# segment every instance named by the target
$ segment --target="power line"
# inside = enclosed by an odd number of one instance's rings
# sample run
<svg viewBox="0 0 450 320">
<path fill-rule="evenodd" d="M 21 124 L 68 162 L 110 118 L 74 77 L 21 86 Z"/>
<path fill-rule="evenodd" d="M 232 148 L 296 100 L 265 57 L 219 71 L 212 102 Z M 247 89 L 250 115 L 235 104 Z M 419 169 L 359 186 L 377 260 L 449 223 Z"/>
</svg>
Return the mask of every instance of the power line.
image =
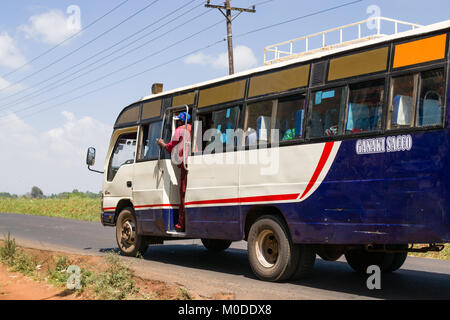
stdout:
<svg viewBox="0 0 450 320">
<path fill-rule="evenodd" d="M 28 110 L 53 100 L 61 97 L 70 93 L 81 89 L 104 79 L 123 70 L 131 67 L 152 57 L 173 47 L 194 37 L 206 31 L 207 31 L 221 23 L 220 21 L 205 28 L 200 31 L 196 32 L 181 40 L 177 41 L 166 47 L 158 51 L 144 57 L 132 63 L 107 74 L 71 90 L 50 98 L 39 103 L 34 104 L 30 106 L 18 110 L 15 112 L 20 112 Z M 185 23 L 186 25 L 189 21 Z"/>
<path fill-rule="evenodd" d="M 23 116 L 22 119 L 30 117 L 44 112 L 53 108 L 55 108 L 63 104 L 69 103 L 113 86 L 124 82 L 154 70 L 161 67 L 169 64 L 184 58 L 185 57 L 204 50 L 223 42 L 226 39 L 222 39 L 206 46 L 192 51 L 170 60 L 140 72 L 114 82 L 104 86 L 80 95 L 62 102 L 40 110 L 36 112 Z M 338 6 L 316 12 L 306 15 L 295 18 L 279 23 L 261 28 L 256 29 L 241 35 L 242 36 L 264 30 L 294 21 L 299 20 L 322 13 L 327 12 L 341 8 L 349 5 L 358 3 L 365 0 L 358 0 L 360 1 L 355 1 Z M 59 95 L 41 103 L 39 105 L 60 97 L 64 95 Z M 21 111 L 32 108 L 37 105 L 33 105 L 33 106 L 20 110 Z M 193 36 L 193 34 L 187 38 L 180 41 L 178 43 L 182 42 Z M 0 120 L 5 118 L 8 116 L 1 116 Z M 202 30 L 196 34 L 199 34 L 205 30 Z M 72 91 L 77 90 L 82 87 L 79 87 Z M 97 83 L 98 80 L 92 81 Z M 222 22 L 220 21 L 216 25 Z M 168 46 L 170 47 L 174 45 Z M 106 75 L 106 77 L 110 75 Z"/>
<path fill-rule="evenodd" d="M 57 107 L 63 104 L 69 103 L 100 91 L 111 87 L 129 80 L 137 77 L 154 70 L 161 67 L 182 59 L 188 56 L 207 49 L 218 44 L 223 42 L 225 40 L 220 40 L 203 47 L 177 57 L 155 66 L 133 75 L 127 77 L 104 86 L 75 97 L 70 99 L 54 105 L 47 108 L 42 109 L 34 113 L 32 113 L 22 117 L 22 119 L 30 117 Z M 221 20 L 218 24 L 223 22 Z M 7 116 L 0 118 L 4 118 Z"/>
<path fill-rule="evenodd" d="M 27 76 L 8 86 L 1 89 L 0 88 L 0 92 L 14 86 L 23 81 L 45 70 L 58 63 L 77 52 L 110 32 L 114 30 L 137 15 L 144 11 L 159 1 L 160 0 L 155 0 L 139 10 L 119 23 L 110 28 L 91 40 L 74 50 L 53 62 L 38 70 Z"/>
<path fill-rule="evenodd" d="M 17 68 L 1 76 L 1 78 L 4 78 L 22 69 L 26 66 L 46 55 L 65 43 L 78 35 L 82 32 L 86 30 L 110 14 L 115 11 L 129 1 L 130 0 L 125 0 L 115 7 L 110 10 L 106 13 L 89 24 L 81 30 L 57 44 L 51 48 L 29 61 Z"/>
<path fill-rule="evenodd" d="M 63 81 L 100 62 L 118 52 L 119 52 L 142 39 L 150 35 L 199 7 L 204 4 L 201 4 L 190 9 L 184 13 L 172 19 L 161 26 L 138 38 L 103 57 L 76 71 L 71 73 L 67 76 L 61 78 L 40 89 L 38 89 L 27 95 L 1 106 L 0 110 L 4 110 L 12 104 L 28 100 L 29 97 L 34 98 L 43 94 L 50 90 L 42 91 L 48 88 L 55 89 L 67 83 L 68 82 L 60 83 Z M 72 70 L 104 52 L 127 40 L 131 37 L 147 29 L 151 26 L 161 21 L 192 3 L 199 0 L 193 0 L 172 12 L 155 22 L 149 25 L 137 32 L 123 39 L 112 46 L 93 55 L 79 63 L 71 66 L 63 71 L 44 80 L 35 86 L 39 86 L 60 75 Z M 139 46 L 127 51 L 127 52 L 111 60 L 72 79 L 71 81 L 75 80 L 102 67 L 103 66 L 112 62 L 162 37 L 160 36 L 152 39 Z M 29 87 L 18 93 L 13 94 L 5 98 L 7 99 L 24 92 L 31 88 Z M 165 35 L 186 24 L 185 23 L 170 30 L 163 35 Z M 191 19 L 191 21 L 197 19 L 208 12 L 199 15 Z M 5 100 L 3 97 L 0 101 Z"/>
<path fill-rule="evenodd" d="M 324 13 L 342 8 L 348 6 L 365 1 L 363 0 L 358 0 L 350 2 L 347 3 L 326 9 L 315 12 L 305 15 L 288 20 L 278 23 L 262 27 L 243 33 L 236 36 L 234 37 L 241 37 L 261 31 L 271 28 L 275 27 L 292 22 L 310 17 Z"/>
</svg>

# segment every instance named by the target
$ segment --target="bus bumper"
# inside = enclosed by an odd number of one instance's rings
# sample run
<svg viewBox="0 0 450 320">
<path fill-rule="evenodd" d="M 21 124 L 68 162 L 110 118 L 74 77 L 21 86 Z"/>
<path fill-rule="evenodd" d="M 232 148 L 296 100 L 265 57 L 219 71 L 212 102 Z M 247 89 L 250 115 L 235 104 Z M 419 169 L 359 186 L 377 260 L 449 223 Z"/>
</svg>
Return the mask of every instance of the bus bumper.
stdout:
<svg viewBox="0 0 450 320">
<path fill-rule="evenodd" d="M 113 212 L 103 212 L 99 215 L 101 215 L 100 219 L 103 226 L 109 226 L 113 227 L 115 226 L 115 222 L 114 219 L 115 213 Z"/>
</svg>

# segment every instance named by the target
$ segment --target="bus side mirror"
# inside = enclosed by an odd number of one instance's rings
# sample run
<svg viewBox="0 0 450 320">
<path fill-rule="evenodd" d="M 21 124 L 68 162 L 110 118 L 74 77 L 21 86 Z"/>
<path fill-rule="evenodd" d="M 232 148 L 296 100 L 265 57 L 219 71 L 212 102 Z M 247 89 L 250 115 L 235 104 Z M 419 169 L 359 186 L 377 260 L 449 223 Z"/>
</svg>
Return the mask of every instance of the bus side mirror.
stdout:
<svg viewBox="0 0 450 320">
<path fill-rule="evenodd" d="M 86 164 L 89 166 L 93 166 L 95 164 L 96 150 L 95 148 L 91 147 L 90 147 L 87 152 Z"/>
</svg>

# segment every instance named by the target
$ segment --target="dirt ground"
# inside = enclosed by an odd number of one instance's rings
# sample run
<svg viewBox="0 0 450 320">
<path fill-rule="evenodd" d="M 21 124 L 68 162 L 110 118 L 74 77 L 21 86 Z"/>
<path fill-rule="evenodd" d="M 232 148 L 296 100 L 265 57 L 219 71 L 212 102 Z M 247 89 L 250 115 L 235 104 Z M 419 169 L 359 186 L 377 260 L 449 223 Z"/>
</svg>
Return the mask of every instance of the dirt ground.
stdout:
<svg viewBox="0 0 450 320">
<path fill-rule="evenodd" d="M 78 297 L 71 291 L 55 287 L 45 282 L 39 282 L 27 277 L 20 273 L 13 272 L 9 272 L 6 266 L 0 264 L 0 300 L 77 300 L 82 299 L 82 297 Z"/>
<path fill-rule="evenodd" d="M 23 248 L 27 253 L 32 255 L 39 263 L 39 269 L 43 272 L 39 272 L 37 277 L 29 277 L 17 272 L 13 272 L 6 266 L 0 263 L 0 300 L 88 300 L 93 299 L 93 295 L 86 290 L 81 295 L 62 287 L 55 286 L 47 282 L 44 271 L 51 267 L 54 262 L 54 257 L 63 256 L 69 258 L 71 263 L 83 268 L 87 268 L 96 272 L 100 272 L 105 269 L 106 265 L 102 257 L 94 256 L 85 256 L 42 250 Z M 134 277 L 135 284 L 139 291 L 140 295 L 153 299 L 162 300 L 181 299 L 179 287 L 161 282 Z M 199 298 L 190 294 L 190 298 L 194 299 Z"/>
</svg>

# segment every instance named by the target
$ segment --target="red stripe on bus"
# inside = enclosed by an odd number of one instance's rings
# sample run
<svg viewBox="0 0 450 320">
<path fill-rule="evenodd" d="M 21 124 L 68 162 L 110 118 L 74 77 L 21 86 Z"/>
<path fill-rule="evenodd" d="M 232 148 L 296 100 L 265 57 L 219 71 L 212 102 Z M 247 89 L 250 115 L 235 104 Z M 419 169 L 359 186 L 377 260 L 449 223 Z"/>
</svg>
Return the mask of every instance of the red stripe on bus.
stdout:
<svg viewBox="0 0 450 320">
<path fill-rule="evenodd" d="M 186 205 L 195 205 L 212 204 L 216 204 L 239 203 L 245 203 L 260 202 L 283 201 L 292 200 L 296 200 L 299 194 L 288 194 L 286 195 L 278 195 L 264 196 L 260 196 L 240 198 L 220 199 L 214 200 L 210 200 L 194 201 L 186 203 Z"/>
<path fill-rule="evenodd" d="M 186 206 L 191 205 L 220 204 L 241 203 L 269 202 L 278 201 L 285 201 L 296 200 L 300 194 L 286 194 L 284 195 L 256 196 L 252 197 L 209 200 L 192 201 L 185 203 Z M 334 142 L 329 142 L 325 144 L 324 149 L 316 169 L 307 187 L 299 199 L 303 199 L 306 195 L 312 188 L 316 182 L 322 171 L 331 153 L 332 149 L 334 145 Z M 154 205 L 147 205 L 135 206 L 136 209 L 159 207 L 178 207 L 180 204 L 156 204 Z M 104 208 L 104 210 L 114 210 L 117 208 Z"/>
<path fill-rule="evenodd" d="M 306 195 L 312 188 L 317 181 L 317 180 L 321 173 L 330 155 L 333 147 L 334 146 L 334 142 L 329 142 L 325 144 L 325 146 L 322 155 L 320 159 L 317 167 L 307 187 L 304 192 L 300 198 L 301 199 L 303 199 Z"/>
<path fill-rule="evenodd" d="M 135 208 L 143 208 L 160 207 L 176 207 L 180 205 L 176 204 L 156 204 L 154 205 L 147 205 L 135 206 Z"/>
</svg>

